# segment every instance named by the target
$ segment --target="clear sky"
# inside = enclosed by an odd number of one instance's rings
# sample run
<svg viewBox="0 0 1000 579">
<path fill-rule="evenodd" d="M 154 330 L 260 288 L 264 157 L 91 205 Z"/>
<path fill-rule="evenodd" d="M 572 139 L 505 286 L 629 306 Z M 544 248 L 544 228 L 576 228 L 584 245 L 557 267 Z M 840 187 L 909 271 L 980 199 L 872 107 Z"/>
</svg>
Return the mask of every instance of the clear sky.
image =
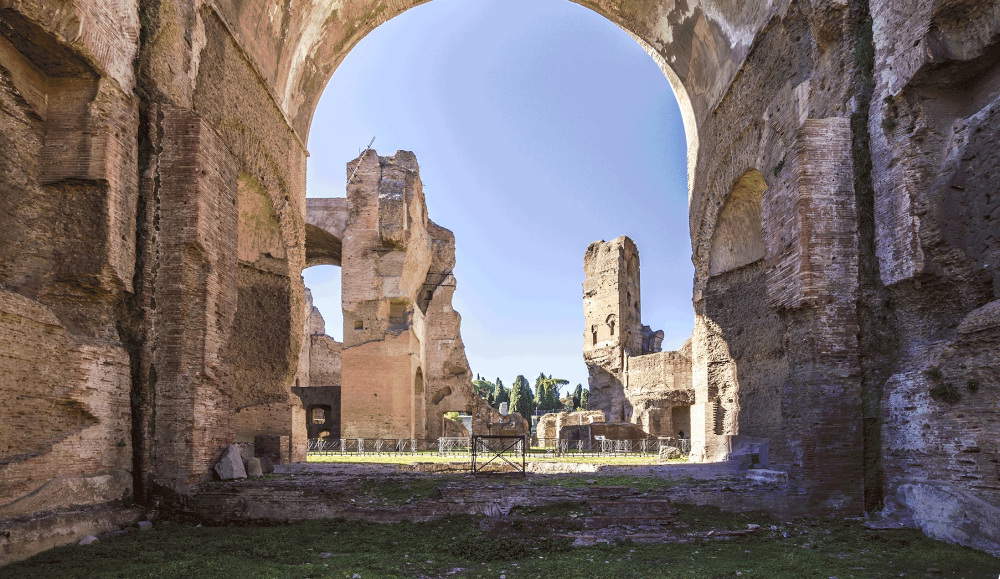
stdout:
<svg viewBox="0 0 1000 579">
<path fill-rule="evenodd" d="M 584 326 L 582 308 L 583 255 L 590 242 L 628 234 L 640 248 L 643 322 L 665 332 L 664 350 L 678 347 L 690 333 L 693 322 L 691 295 L 693 273 L 687 219 L 686 148 L 683 126 L 673 92 L 658 66 L 626 32 L 596 13 L 566 0 L 436 0 L 408 11 L 371 32 L 350 53 L 334 75 L 315 114 L 310 136 L 309 197 L 345 196 L 345 166 L 374 135 L 377 152 L 387 156 L 402 148 L 417 153 L 431 219 L 456 233 L 457 252 L 455 308 L 463 315 L 462 333 L 473 372 L 509 385 L 518 373 L 532 379 L 543 371 L 586 386 L 587 373 L 581 354 Z M 339 267 L 319 266 L 303 272 L 327 324 L 328 333 L 342 340 Z"/>
</svg>

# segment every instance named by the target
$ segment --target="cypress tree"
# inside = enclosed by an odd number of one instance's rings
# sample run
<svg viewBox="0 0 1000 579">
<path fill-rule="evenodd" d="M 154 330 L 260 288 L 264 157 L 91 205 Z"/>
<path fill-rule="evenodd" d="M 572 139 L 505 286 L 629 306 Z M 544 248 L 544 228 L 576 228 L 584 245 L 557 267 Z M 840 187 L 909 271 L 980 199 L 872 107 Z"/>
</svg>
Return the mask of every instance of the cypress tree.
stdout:
<svg viewBox="0 0 1000 579">
<path fill-rule="evenodd" d="M 495 387 L 493 399 L 493 406 L 498 409 L 503 402 L 510 402 L 510 393 L 504 386 L 501 379 L 498 377 L 495 383 Z"/>
<path fill-rule="evenodd" d="M 581 408 L 582 398 L 582 384 L 578 383 L 574 390 L 572 397 L 572 406 L 574 410 Z"/>
<path fill-rule="evenodd" d="M 534 405 L 530 386 L 526 378 L 522 375 L 518 375 L 510 391 L 510 406 L 511 412 L 519 412 L 526 420 L 530 420 Z"/>
</svg>

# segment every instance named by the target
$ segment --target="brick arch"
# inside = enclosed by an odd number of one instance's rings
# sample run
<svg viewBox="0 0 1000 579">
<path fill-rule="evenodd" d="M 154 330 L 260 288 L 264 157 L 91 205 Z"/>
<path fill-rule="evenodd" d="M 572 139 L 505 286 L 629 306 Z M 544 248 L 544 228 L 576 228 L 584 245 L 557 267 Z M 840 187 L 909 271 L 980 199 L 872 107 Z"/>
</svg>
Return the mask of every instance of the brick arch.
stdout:
<svg viewBox="0 0 1000 579">
<path fill-rule="evenodd" d="M 318 265 L 333 265 L 340 266 L 342 257 L 342 245 L 347 219 L 347 198 L 311 198 L 306 200 L 305 239 L 305 249 L 306 267 Z"/>
<path fill-rule="evenodd" d="M 249 3 L 238 0 L 217 0 L 212 7 L 258 66 L 258 72 L 271 87 L 273 99 L 303 143 L 307 142 L 314 111 L 328 83 L 347 54 L 368 34 L 383 23 L 430 0 L 395 0 L 383 2 L 368 0 L 344 0 L 340 2 L 314 2 L 307 0 L 273 0 Z M 682 5 L 666 7 L 654 2 L 623 2 L 619 0 L 569 0 L 601 15 L 630 35 L 655 61 L 671 84 L 682 113 L 688 145 L 688 173 L 692 176 L 697 165 L 701 123 L 723 97 L 732 79 L 736 77 L 755 40 L 773 15 L 770 10 L 753 3 L 731 3 L 714 0 L 690 0 Z M 689 189 L 692 199 L 696 193 Z"/>
</svg>

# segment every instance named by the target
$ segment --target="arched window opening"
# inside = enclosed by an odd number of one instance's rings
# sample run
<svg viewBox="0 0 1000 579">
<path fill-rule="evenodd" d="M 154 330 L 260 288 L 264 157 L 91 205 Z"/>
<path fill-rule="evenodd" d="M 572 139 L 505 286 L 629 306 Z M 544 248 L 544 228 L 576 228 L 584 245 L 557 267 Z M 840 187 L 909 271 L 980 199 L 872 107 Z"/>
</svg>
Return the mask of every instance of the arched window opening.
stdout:
<svg viewBox="0 0 1000 579">
<path fill-rule="evenodd" d="M 569 159 L 603 158 L 613 170 L 587 176 L 552 164 L 531 165 L 531 186 L 520 186 L 525 176 L 496 168 L 522 166 L 533 157 L 516 148 L 496 147 L 503 135 L 475 127 L 516 128 L 518 123 L 539 124 L 517 99 L 502 99 L 492 108 L 458 106 L 475 100 L 475 93 L 519 95 L 523 87 L 476 86 L 469 94 L 470 83 L 434 83 L 434 90 L 401 96 L 384 85 L 469 68 L 452 60 L 440 71 L 441 60 L 411 57 L 428 51 L 407 50 L 401 40 L 413 23 L 441 28 L 441 4 L 430 2 L 388 22 L 362 40 L 342 62 L 315 112 L 309 137 L 308 201 L 332 203 L 346 191 L 349 196 L 341 248 L 315 230 L 310 233 L 318 248 L 306 257 L 341 254 L 349 277 L 361 261 L 350 233 L 358 214 L 351 212 L 369 192 L 368 181 L 381 188 L 390 180 L 375 181 L 368 169 L 357 175 L 343 169 L 375 135 L 377 140 L 362 162 L 378 159 L 382 169 L 399 165 L 389 157 L 393 150 L 416 150 L 425 200 L 409 196 L 409 188 L 400 187 L 401 209 L 378 217 L 380 261 L 372 270 L 374 280 L 385 275 L 379 291 L 363 293 L 370 280 L 345 279 L 344 399 L 340 411 L 344 432 L 371 432 L 394 437 L 436 430 L 441 392 L 460 400 L 449 379 L 467 373 L 526 373 L 536 357 L 550 375 L 558 357 L 576 364 L 579 373 L 572 382 L 588 383 L 590 368 L 580 362 L 580 342 L 594 347 L 637 340 L 641 292 L 647 295 L 646 311 L 654 317 L 670 317 L 668 344 L 677 348 L 687 339 L 693 319 L 689 297 L 692 276 L 686 210 L 684 161 L 684 122 L 693 121 L 686 98 L 679 108 L 663 75 L 670 65 L 621 40 L 622 30 L 600 21 L 590 29 L 593 14 L 571 3 L 536 8 L 542 16 L 577 19 L 586 36 L 578 45 L 566 44 L 550 62 L 537 62 L 537 54 L 504 51 L 504 64 L 517 68 L 528 57 L 545 82 L 533 82 L 532 101 L 560 103 L 545 120 L 553 124 L 540 133 L 538 147 L 581 143 Z M 652 230 L 669 232 L 646 248 L 649 289 L 623 283 L 612 308 L 607 302 L 593 308 L 581 325 L 575 279 L 582 246 L 574 243 L 551 244 L 553 251 L 538 251 L 545 240 L 508 232 L 524 230 L 566 241 Z M 633 125 L 577 113 L 594 109 L 580 102 L 602 73 L 609 75 L 603 102 L 616 102 L 640 119 L 666 111 L 673 139 L 641 133 L 643 157 L 591 137 Z M 361 354 L 387 330 L 412 357 L 391 366 L 391 375 L 374 379 L 358 369 Z M 579 77 L 561 64 L 576 62 L 607 35 L 604 51 L 621 58 L 605 70 L 596 66 Z M 630 174 L 630 190 L 642 203 L 621 205 L 612 217 L 603 194 L 624 170 Z M 400 252 L 421 249 L 427 214 L 435 221 L 430 269 L 423 253 L 413 252 L 404 261 L 403 275 L 389 275 Z M 481 157 L 445 155 L 451 135 L 460 135 L 462 149 L 493 151 Z M 613 261 L 624 277 L 639 278 L 638 254 Z M 660 292 L 681 296 L 682 306 L 669 311 L 655 305 Z M 491 18 L 491 25 L 473 36 L 510 35 L 510 28 Z M 460 340 L 469 361 L 429 353 L 445 352 Z M 370 405 L 382 402 L 393 420 L 371 420 Z M 471 54 L 465 46 L 445 41 L 434 54 L 457 48 L 456 59 Z M 427 130 L 428 113 L 449 111 L 435 123 L 446 131 Z M 663 254 L 684 254 L 683 270 L 667 265 Z M 577 340 L 560 340 L 553 334 L 563 327 L 572 328 Z M 509 14 L 497 4 L 496 17 L 524 21 L 524 13 Z M 578 237 L 568 230 L 567 201 L 581 218 L 571 220 Z M 624 88 L 633 73 L 643 74 L 642 83 Z M 461 336 L 451 334 L 461 311 Z M 362 389 L 351 382 L 369 380 L 378 383 Z M 671 155 L 676 162 L 667 170 L 661 160 Z M 493 256 L 509 259 L 507 263 L 486 263 Z M 502 340 L 497 337 L 518 334 L 522 340 Z M 696 131 L 691 130 L 688 143 L 697 145 Z M 497 393 L 477 379 L 482 392 Z M 518 359 L 517 367 L 496 362 Z M 393 51 L 371 53 L 381 45 Z M 623 133 L 619 142 L 636 141 Z M 415 359 L 426 369 L 416 373 Z M 382 62 L 379 54 L 397 55 Z M 490 175 L 485 182 L 474 175 Z"/>
<path fill-rule="evenodd" d="M 310 317 L 309 324 L 309 334 L 324 334 L 335 340 L 341 339 L 343 329 L 343 313 L 341 301 L 342 279 L 342 268 L 336 265 L 317 265 L 304 269 L 302 273 L 304 283 L 309 291 L 308 297 L 311 307 L 308 313 Z"/>
<path fill-rule="evenodd" d="M 424 382 L 422 369 L 418 369 L 414 378 L 414 394 L 423 394 L 424 390 Z"/>
</svg>

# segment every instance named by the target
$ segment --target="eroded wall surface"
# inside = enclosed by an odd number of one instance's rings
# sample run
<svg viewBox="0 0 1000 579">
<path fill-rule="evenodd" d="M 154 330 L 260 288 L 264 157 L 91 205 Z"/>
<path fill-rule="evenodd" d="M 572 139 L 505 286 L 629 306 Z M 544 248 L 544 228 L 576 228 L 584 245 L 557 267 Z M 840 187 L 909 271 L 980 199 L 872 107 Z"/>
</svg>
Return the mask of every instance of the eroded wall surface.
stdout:
<svg viewBox="0 0 1000 579">
<path fill-rule="evenodd" d="M 886 287 L 897 338 L 893 362 L 876 370 L 886 380 L 878 392 L 882 419 L 881 464 L 889 509 L 923 528 L 928 534 L 1000 553 L 1000 487 L 998 477 L 1000 427 L 997 386 L 1000 382 L 1000 200 L 995 183 L 999 156 L 995 145 L 1000 126 L 1000 54 L 996 40 L 1000 31 L 1000 6 L 996 2 L 878 1 L 871 2 L 875 71 L 871 114 L 868 120 L 873 166 L 874 248 L 880 280 Z"/>
<path fill-rule="evenodd" d="M 705 460 L 727 457 L 734 436 L 764 437 L 814 509 L 850 513 L 889 509 L 938 537 L 996 551 L 999 366 L 996 153 L 999 2 L 995 0 L 871 0 L 747 2 L 593 0 L 584 3 L 635 36 L 662 68 L 677 92 L 689 141 L 690 208 L 696 320 L 691 345 L 693 455 Z M 302 350 L 304 295 L 299 273 L 306 263 L 334 262 L 339 248 L 330 240 L 321 253 L 306 257 L 305 145 L 313 110 L 338 63 L 365 34 L 419 0 L 316 2 L 309 0 L 7 1 L 0 5 L 0 376 L 7 403 L 1 411 L 0 509 L 8 559 L 121 518 L 64 514 L 72 507 L 172 495 L 205 478 L 223 446 L 261 431 L 302 440 L 300 406 L 291 394 Z M 14 512 L 52 518 L 49 542 L 10 526 Z M 435 258 L 426 250 L 417 275 L 411 259 L 406 291 L 385 293 L 415 302 Z M 759 174 L 759 231 L 744 177 Z M 625 358 L 611 354 L 599 364 L 623 372 Z M 410 339 L 393 342 L 391 353 L 416 351 Z M 392 416 L 418 423 L 413 407 Z M 609 407 L 624 415 L 624 400 Z"/>
<path fill-rule="evenodd" d="M 137 52 L 138 16 L 134 1 L 71 4 L 58 11 L 38 2 L 7 2 L 0 6 L 0 395 L 5 400 L 0 410 L 0 522 L 56 511 L 89 510 L 85 516 L 48 517 L 43 534 L 23 525 L 0 524 L 0 565 L 73 538 L 75 532 L 96 532 L 135 517 L 118 506 L 133 497 L 132 376 L 128 327 L 123 327 L 122 309 L 134 287 L 136 236 L 139 107 L 131 63 Z"/>
<path fill-rule="evenodd" d="M 442 418 L 447 411 L 473 415 L 473 432 L 487 433 L 501 418 L 471 389 L 472 378 L 460 332 L 461 317 L 451 304 L 456 287 L 454 234 L 429 219 L 415 155 L 401 150 L 391 157 L 382 157 L 372 150 L 348 165 L 347 172 L 355 177 L 348 186 L 347 213 L 342 232 L 342 299 L 345 337 L 342 352 L 342 437 L 353 438 L 415 439 L 432 446 L 448 424 Z M 325 200 L 310 200 L 308 220 L 337 235 L 339 203 Z"/>
<path fill-rule="evenodd" d="M 654 331 L 641 323 L 640 268 L 638 249 L 630 238 L 623 236 L 610 241 L 593 242 L 587 249 L 584 260 L 584 359 L 588 368 L 590 393 L 589 408 L 603 412 L 608 422 L 632 422 L 638 424 L 651 436 L 677 436 L 678 430 L 674 424 L 675 408 L 687 410 L 695 401 L 692 387 L 690 341 L 680 351 L 660 352 L 663 331 Z"/>
</svg>

